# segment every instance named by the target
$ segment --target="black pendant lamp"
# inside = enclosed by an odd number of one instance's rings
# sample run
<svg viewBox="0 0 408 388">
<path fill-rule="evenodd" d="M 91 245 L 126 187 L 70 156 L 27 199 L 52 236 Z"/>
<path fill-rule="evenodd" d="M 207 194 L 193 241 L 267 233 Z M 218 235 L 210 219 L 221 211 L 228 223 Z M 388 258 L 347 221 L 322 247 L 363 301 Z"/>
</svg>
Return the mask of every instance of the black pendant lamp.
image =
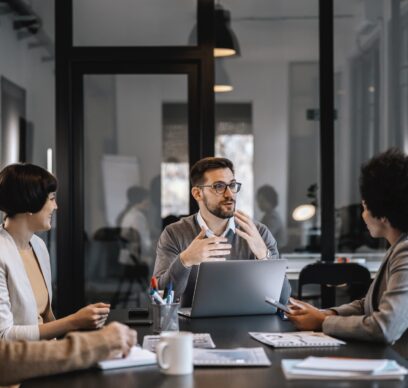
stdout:
<svg viewBox="0 0 408 388">
<path fill-rule="evenodd" d="M 225 9 L 220 5 L 218 3 L 215 7 L 215 40 L 214 57 L 223 57 L 227 56 L 240 55 L 240 49 L 239 44 L 237 38 L 235 34 L 232 30 L 230 26 L 231 17 L 229 11 Z"/>
<path fill-rule="evenodd" d="M 231 92 L 233 89 L 233 87 L 229 77 L 223 65 L 223 60 L 222 58 L 219 58 L 215 59 L 215 77 L 214 92 L 219 93 Z"/>
</svg>

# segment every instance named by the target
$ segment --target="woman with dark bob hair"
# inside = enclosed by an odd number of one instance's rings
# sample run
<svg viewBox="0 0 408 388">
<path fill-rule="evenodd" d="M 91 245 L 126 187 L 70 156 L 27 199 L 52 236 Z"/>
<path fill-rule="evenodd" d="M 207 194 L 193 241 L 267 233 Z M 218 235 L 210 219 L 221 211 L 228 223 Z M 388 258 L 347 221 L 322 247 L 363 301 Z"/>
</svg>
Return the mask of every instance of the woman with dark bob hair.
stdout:
<svg viewBox="0 0 408 388">
<path fill-rule="evenodd" d="M 70 331 L 81 329 L 93 329 L 101 327 L 104 323 L 109 313 L 109 304 L 99 303 L 86 306 L 75 313 L 64 318 L 55 320 L 51 307 L 51 275 L 49 254 L 43 241 L 34 233 L 50 230 L 52 215 L 57 208 L 56 199 L 57 181 L 55 177 L 42 168 L 31 164 L 13 164 L 4 168 L 0 173 L 0 210 L 5 213 L 4 223 L 0 227 L 0 339 L 11 340 L 28 340 L 49 339 L 61 336 Z"/>
<path fill-rule="evenodd" d="M 385 238 L 390 246 L 374 279 L 365 297 L 354 302 L 325 310 L 320 310 L 306 303 L 292 299 L 290 307 L 292 313 L 287 316 L 299 330 L 321 330 L 327 334 L 342 338 L 392 343 L 399 339 L 408 327 L 408 157 L 396 149 L 391 149 L 367 161 L 361 168 L 360 187 L 363 210 L 362 217 L 366 224 L 371 236 L 375 238 Z"/>
</svg>

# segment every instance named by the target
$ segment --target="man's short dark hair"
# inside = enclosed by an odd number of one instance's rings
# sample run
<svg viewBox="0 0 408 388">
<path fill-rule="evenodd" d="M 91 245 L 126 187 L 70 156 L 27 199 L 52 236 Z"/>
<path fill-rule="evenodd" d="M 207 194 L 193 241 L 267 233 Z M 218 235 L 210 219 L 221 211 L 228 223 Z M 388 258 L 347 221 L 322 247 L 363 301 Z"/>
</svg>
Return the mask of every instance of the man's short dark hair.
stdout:
<svg viewBox="0 0 408 388">
<path fill-rule="evenodd" d="M 0 173 L 0 210 L 4 212 L 7 216 L 11 218 L 17 214 L 29 212 L 34 213 L 40 211 L 45 204 L 49 194 L 57 190 L 57 179 L 46 170 L 38 166 L 31 164 L 24 164 L 23 163 L 7 165 Z"/>
<path fill-rule="evenodd" d="M 222 169 L 229 168 L 234 175 L 234 170 L 233 163 L 229 159 L 218 157 L 207 157 L 200 160 L 193 165 L 191 169 L 190 174 L 191 185 L 194 186 L 200 185 L 204 183 L 204 176 L 205 172 L 212 170 L 218 169 Z"/>
<path fill-rule="evenodd" d="M 396 148 L 392 148 L 387 151 L 376 156 L 371 159 L 361 167 L 360 186 L 361 195 L 372 215 L 377 218 L 386 217 L 392 226 L 402 232 L 408 232 L 408 157 L 402 152 Z"/>
</svg>

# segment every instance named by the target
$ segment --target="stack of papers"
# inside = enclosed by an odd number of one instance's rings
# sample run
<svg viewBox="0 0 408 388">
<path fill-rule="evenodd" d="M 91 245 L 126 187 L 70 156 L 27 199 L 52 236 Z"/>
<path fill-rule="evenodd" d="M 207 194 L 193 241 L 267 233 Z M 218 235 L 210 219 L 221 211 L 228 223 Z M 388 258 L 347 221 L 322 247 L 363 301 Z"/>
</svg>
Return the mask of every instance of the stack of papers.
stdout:
<svg viewBox="0 0 408 388">
<path fill-rule="evenodd" d="M 345 342 L 319 332 L 307 331 L 302 332 L 275 333 L 261 332 L 249 332 L 251 337 L 263 343 L 277 348 L 282 347 L 323 347 L 344 345 Z"/>
<path fill-rule="evenodd" d="M 212 349 L 216 347 L 212 339 L 210 334 L 206 333 L 194 333 L 193 336 L 193 348 L 199 348 Z M 160 335 L 145 335 L 143 341 L 143 348 L 152 352 L 156 352 L 156 347 L 160 340 Z"/>
<path fill-rule="evenodd" d="M 282 360 L 282 369 L 287 379 L 300 379 L 345 380 L 402 380 L 407 373 L 408 375 L 408 370 L 400 365 L 394 360 L 380 359 L 381 360 L 365 359 L 342 358 L 326 357 L 309 357 L 303 360 L 291 359 Z"/>
<path fill-rule="evenodd" d="M 138 346 L 133 346 L 128 356 L 124 358 L 117 358 L 115 359 L 102 361 L 97 364 L 97 368 L 105 370 L 109 369 L 124 368 L 138 366 L 151 365 L 156 364 L 156 355 L 150 351 L 142 349 Z"/>
</svg>

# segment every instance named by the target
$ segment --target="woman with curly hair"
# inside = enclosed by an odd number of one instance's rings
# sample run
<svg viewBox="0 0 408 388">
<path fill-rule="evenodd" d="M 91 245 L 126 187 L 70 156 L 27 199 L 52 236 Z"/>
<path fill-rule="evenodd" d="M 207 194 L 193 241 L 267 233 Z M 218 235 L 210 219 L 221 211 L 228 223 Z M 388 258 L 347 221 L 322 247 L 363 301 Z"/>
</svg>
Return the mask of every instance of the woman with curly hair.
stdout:
<svg viewBox="0 0 408 388">
<path fill-rule="evenodd" d="M 362 216 L 372 237 L 377 238 L 385 238 L 390 246 L 374 279 L 365 297 L 347 304 L 325 310 L 320 310 L 306 303 L 292 299 L 291 312 L 288 317 L 299 330 L 320 330 L 329 335 L 343 338 L 392 343 L 399 339 L 408 327 L 408 157 L 397 149 L 391 149 L 367 161 L 361 168 L 360 187 L 363 209 Z"/>
</svg>

